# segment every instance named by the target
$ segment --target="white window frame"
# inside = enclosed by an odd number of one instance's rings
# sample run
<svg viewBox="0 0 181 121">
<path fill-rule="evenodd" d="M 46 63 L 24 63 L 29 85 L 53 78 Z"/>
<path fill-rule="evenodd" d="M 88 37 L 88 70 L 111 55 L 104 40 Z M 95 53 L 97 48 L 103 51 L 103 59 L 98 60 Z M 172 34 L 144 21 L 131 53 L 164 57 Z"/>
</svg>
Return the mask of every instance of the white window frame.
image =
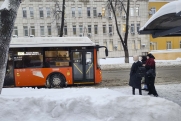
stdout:
<svg viewBox="0 0 181 121">
<path fill-rule="evenodd" d="M 104 24 L 103 27 L 103 34 L 106 34 L 106 24 Z"/>
<path fill-rule="evenodd" d="M 76 35 L 76 25 L 73 25 L 73 35 Z"/>
<path fill-rule="evenodd" d="M 50 7 L 46 7 L 47 17 L 51 17 L 51 14 Z"/>
<path fill-rule="evenodd" d="M 30 26 L 30 35 L 34 35 L 35 37 L 35 26 Z M 33 33 L 33 31 L 34 31 L 34 32 Z"/>
<path fill-rule="evenodd" d="M 22 10 L 23 14 L 23 18 L 27 18 L 27 12 L 26 7 L 23 7 Z"/>
<path fill-rule="evenodd" d="M 67 35 L 68 33 L 67 29 L 67 25 L 64 25 L 64 35 Z"/>
<path fill-rule="evenodd" d="M 39 15 L 41 19 L 42 17 L 43 19 L 44 15 L 43 7 L 39 7 Z"/>
<path fill-rule="evenodd" d="M 97 35 L 98 33 L 98 25 L 94 25 L 94 34 Z"/>
<path fill-rule="evenodd" d="M 45 34 L 44 26 L 40 26 L 40 35 L 42 36 L 46 35 Z"/>
<path fill-rule="evenodd" d="M 75 7 L 71 7 L 72 17 L 75 17 Z"/>
<path fill-rule="evenodd" d="M 33 18 L 34 16 L 34 12 L 33 7 L 29 7 L 30 13 L 30 17 Z"/>
<path fill-rule="evenodd" d="M 83 25 L 79 25 L 79 33 L 83 33 Z"/>
<path fill-rule="evenodd" d="M 25 36 L 29 36 L 28 31 L 28 26 L 23 26 L 24 37 Z"/>
<path fill-rule="evenodd" d="M 14 26 L 13 31 L 13 35 L 17 35 L 18 37 L 18 27 L 16 26 Z"/>
<path fill-rule="evenodd" d="M 47 32 L 48 36 L 51 36 L 52 35 L 52 31 L 51 26 L 47 26 Z"/>
<path fill-rule="evenodd" d="M 78 7 L 78 16 L 81 17 L 82 17 L 82 7 Z"/>
<path fill-rule="evenodd" d="M 93 16 L 96 17 L 97 17 L 97 7 L 93 7 Z"/>
<path fill-rule="evenodd" d="M 135 28 L 134 23 L 132 23 L 130 28 L 130 32 L 133 33 L 135 33 Z"/>
<path fill-rule="evenodd" d="M 91 30 L 91 25 L 88 25 L 88 33 L 92 33 Z"/>
<path fill-rule="evenodd" d="M 91 17 L 91 7 L 87 7 L 87 17 Z"/>
<path fill-rule="evenodd" d="M 171 41 L 167 41 L 166 44 L 166 49 L 172 49 L 172 42 Z"/>
</svg>

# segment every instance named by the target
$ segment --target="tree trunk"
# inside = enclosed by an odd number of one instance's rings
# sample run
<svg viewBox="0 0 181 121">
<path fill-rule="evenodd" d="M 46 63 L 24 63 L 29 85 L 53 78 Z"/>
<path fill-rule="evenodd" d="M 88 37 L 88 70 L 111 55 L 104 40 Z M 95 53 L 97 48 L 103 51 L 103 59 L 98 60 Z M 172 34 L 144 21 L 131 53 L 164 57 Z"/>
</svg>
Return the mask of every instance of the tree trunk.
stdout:
<svg viewBox="0 0 181 121">
<path fill-rule="evenodd" d="M 125 45 L 124 44 L 125 56 L 125 63 L 129 63 L 129 55 L 127 43 L 128 39 L 128 35 L 129 25 L 129 14 L 130 4 L 130 0 L 127 1 L 127 6 L 126 19 L 126 29 L 124 41 Z"/>
<path fill-rule="evenodd" d="M 6 69 L 7 62 L 9 49 L 9 45 L 10 43 L 13 30 L 15 20 L 17 15 L 17 11 L 19 7 L 21 1 L 19 0 L 11 0 L 10 3 L 9 8 L 10 8 L 9 10 L 5 9 L 0 10 L 0 58 L 1 56 L 0 61 L 0 93 L 1 95 L 3 84 L 4 84 L 4 80 Z"/>
<path fill-rule="evenodd" d="M 128 48 L 124 48 L 125 58 L 125 63 L 129 63 L 129 55 Z"/>
<path fill-rule="evenodd" d="M 60 19 L 62 19 L 61 23 L 60 36 L 58 37 L 62 37 L 63 35 L 64 24 L 64 20 L 65 8 L 65 0 L 63 0 L 62 13 L 62 18 Z"/>
</svg>

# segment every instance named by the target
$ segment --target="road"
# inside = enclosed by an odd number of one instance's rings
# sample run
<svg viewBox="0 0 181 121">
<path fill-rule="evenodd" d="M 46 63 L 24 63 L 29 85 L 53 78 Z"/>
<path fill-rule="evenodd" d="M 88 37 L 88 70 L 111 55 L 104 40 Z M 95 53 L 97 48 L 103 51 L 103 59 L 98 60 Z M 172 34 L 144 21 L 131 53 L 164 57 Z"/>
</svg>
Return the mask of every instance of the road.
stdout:
<svg viewBox="0 0 181 121">
<path fill-rule="evenodd" d="M 129 75 L 130 69 L 121 69 L 117 70 L 103 70 L 102 72 L 103 80 L 101 84 L 99 84 L 99 87 L 103 87 L 116 86 L 124 86 L 128 85 L 129 81 Z M 175 66 L 177 67 L 171 66 L 169 67 L 157 67 L 156 70 L 156 74 L 157 74 L 155 82 L 157 84 L 166 84 L 173 83 L 171 84 L 181 83 L 181 66 Z"/>
</svg>

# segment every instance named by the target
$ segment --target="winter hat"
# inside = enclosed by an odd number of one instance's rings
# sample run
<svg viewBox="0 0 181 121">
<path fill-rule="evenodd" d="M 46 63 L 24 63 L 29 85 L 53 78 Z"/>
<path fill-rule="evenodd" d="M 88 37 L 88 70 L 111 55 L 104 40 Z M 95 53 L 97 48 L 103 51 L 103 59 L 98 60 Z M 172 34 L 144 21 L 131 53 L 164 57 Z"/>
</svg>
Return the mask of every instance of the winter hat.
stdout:
<svg viewBox="0 0 181 121">
<path fill-rule="evenodd" d="M 150 58 L 156 59 L 155 58 L 151 53 L 150 53 L 146 55 Z"/>
</svg>

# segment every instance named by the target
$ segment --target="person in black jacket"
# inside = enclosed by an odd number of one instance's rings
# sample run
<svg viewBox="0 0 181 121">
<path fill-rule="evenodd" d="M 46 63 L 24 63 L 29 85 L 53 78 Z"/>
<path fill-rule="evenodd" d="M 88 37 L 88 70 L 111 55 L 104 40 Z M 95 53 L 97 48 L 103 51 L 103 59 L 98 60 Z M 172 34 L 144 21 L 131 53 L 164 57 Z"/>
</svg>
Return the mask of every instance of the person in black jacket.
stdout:
<svg viewBox="0 0 181 121">
<path fill-rule="evenodd" d="M 142 95 L 141 86 L 141 80 L 142 78 L 138 76 L 136 72 L 137 72 L 138 67 L 141 67 L 142 65 L 141 61 L 139 61 L 139 57 L 138 56 L 134 56 L 133 58 L 134 62 L 132 65 L 130 72 L 130 77 L 129 84 L 132 88 L 132 94 L 135 95 L 135 88 L 138 89 L 139 89 L 139 95 Z"/>
<path fill-rule="evenodd" d="M 146 56 L 142 56 L 141 58 L 142 66 L 145 66 L 147 59 L 147 57 Z M 142 78 L 144 85 L 142 90 L 144 90 L 148 91 L 147 85 L 145 79 L 145 77 Z"/>
<path fill-rule="evenodd" d="M 157 91 L 156 91 L 154 83 L 155 83 L 155 76 L 157 75 L 153 76 L 146 75 L 145 78 L 146 76 L 146 81 L 148 88 L 149 93 L 147 94 L 150 95 L 152 94 L 156 97 L 158 97 Z M 149 69 L 153 69 L 153 72 L 156 73 L 155 70 L 155 60 L 154 62 L 155 57 L 150 53 L 147 55 L 147 59 L 145 67 L 147 72 Z"/>
</svg>

